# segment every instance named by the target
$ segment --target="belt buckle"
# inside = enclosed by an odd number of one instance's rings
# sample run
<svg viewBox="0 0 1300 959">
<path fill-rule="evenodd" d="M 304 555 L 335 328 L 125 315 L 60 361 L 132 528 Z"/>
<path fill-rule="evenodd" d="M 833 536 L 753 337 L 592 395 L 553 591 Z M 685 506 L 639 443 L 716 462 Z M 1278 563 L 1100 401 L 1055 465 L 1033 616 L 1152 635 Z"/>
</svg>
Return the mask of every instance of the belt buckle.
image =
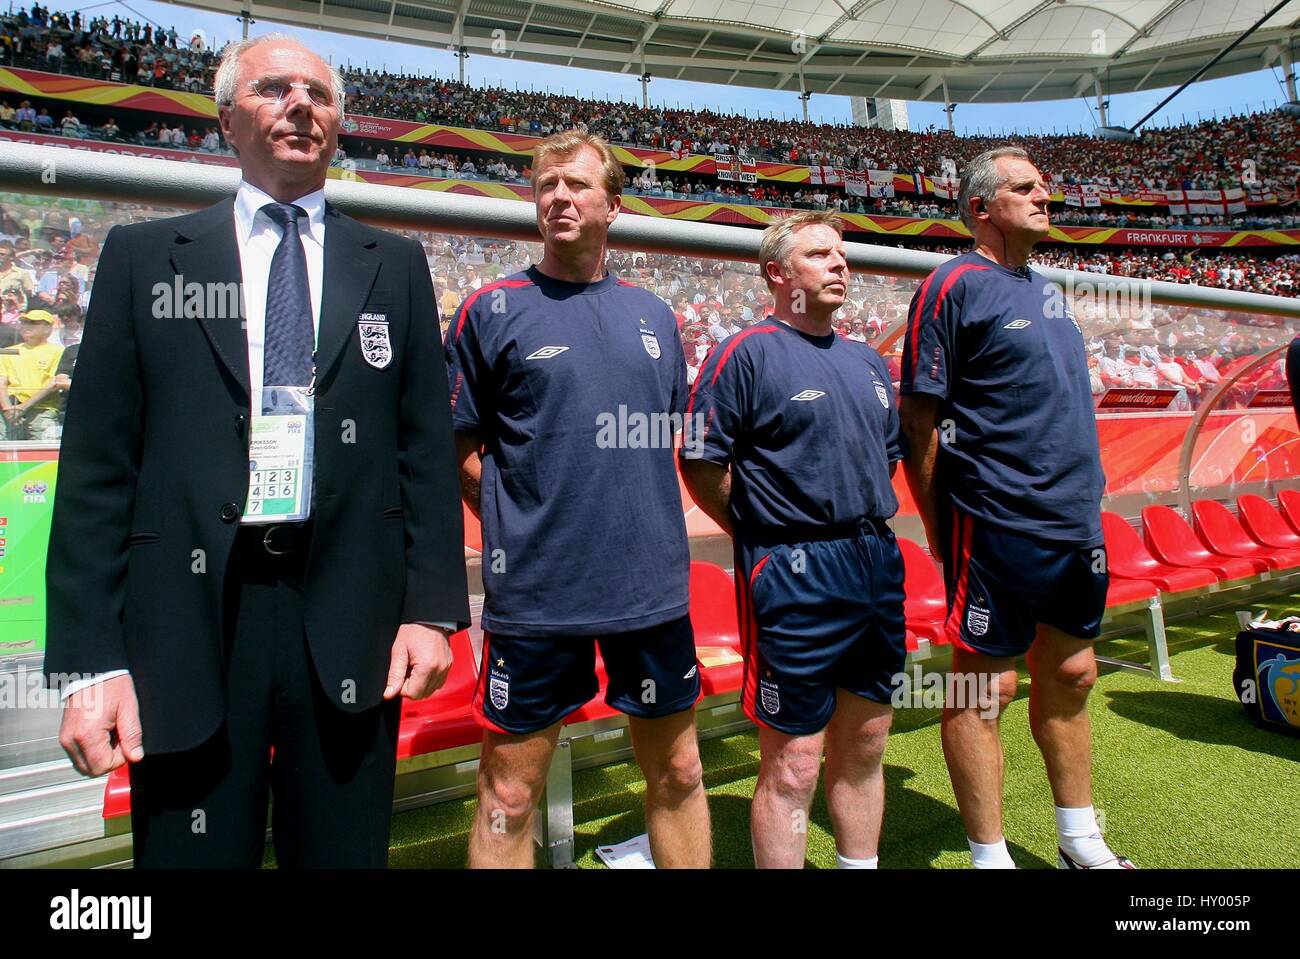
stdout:
<svg viewBox="0 0 1300 959">
<path fill-rule="evenodd" d="M 278 550 L 272 547 L 272 537 L 276 530 L 288 528 L 281 524 L 267 526 L 262 542 L 263 547 L 268 554 L 276 556 L 282 556 L 291 554 L 292 550 Z"/>
</svg>

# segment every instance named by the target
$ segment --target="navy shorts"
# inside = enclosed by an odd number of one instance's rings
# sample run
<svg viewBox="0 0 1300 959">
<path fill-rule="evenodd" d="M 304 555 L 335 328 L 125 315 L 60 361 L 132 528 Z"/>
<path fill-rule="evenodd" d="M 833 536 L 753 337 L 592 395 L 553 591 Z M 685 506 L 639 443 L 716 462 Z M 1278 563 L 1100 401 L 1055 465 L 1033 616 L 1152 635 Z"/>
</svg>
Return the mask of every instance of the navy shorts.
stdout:
<svg viewBox="0 0 1300 959">
<path fill-rule="evenodd" d="M 994 657 L 1017 657 L 1027 652 L 1035 639 L 1038 624 L 1047 625 L 1079 639 L 1098 638 L 1108 590 L 1105 547 L 1046 542 L 1018 535 L 965 513 L 954 506 L 947 513 L 946 555 L 944 565 L 949 613 L 944 629 L 950 642 L 961 649 Z"/>
<path fill-rule="evenodd" d="M 605 701 L 613 709 L 635 717 L 658 718 L 691 708 L 699 697 L 701 686 L 692 625 L 688 615 L 647 629 L 598 637 L 520 637 L 485 633 L 481 668 L 474 703 L 475 716 L 486 729 L 508 734 L 530 734 L 547 728 L 589 702 L 600 690 L 596 669 L 596 647 L 598 643 L 608 679 Z"/>
<path fill-rule="evenodd" d="M 906 659 L 903 561 L 892 531 L 879 520 L 846 537 L 775 545 L 757 545 L 736 539 L 736 580 L 744 658 L 743 709 L 751 721 L 791 735 L 808 735 L 823 731 L 835 712 L 837 688 L 881 704 L 889 704 Z"/>
</svg>

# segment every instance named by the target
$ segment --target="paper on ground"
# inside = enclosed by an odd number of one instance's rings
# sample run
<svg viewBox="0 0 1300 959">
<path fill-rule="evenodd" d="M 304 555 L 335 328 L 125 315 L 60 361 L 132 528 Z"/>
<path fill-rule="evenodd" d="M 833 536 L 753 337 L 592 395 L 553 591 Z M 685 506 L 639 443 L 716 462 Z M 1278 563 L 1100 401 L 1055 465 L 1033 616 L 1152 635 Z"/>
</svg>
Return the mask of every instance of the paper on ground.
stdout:
<svg viewBox="0 0 1300 959">
<path fill-rule="evenodd" d="M 651 853 L 647 834 L 643 834 L 630 840 L 612 845 L 598 846 L 596 850 L 598 856 L 610 869 L 655 869 Z"/>
</svg>

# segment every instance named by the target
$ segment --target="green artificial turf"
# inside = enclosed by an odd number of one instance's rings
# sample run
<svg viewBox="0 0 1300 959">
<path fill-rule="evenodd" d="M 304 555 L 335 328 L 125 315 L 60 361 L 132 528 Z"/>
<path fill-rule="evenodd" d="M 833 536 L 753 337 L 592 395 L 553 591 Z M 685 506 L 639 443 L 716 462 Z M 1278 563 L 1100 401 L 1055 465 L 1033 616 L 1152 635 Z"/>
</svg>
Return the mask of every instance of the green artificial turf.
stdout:
<svg viewBox="0 0 1300 959">
<path fill-rule="evenodd" d="M 1300 781 L 1300 739 L 1256 728 L 1248 721 L 1232 690 L 1236 617 L 1226 611 L 1168 627 L 1168 638 L 1176 684 L 1160 683 L 1148 675 L 1105 667 L 1089 701 L 1094 745 L 1094 797 L 1109 844 L 1144 867 L 1189 868 L 1294 867 L 1300 834 L 1296 797 Z M 881 868 L 965 868 L 970 858 L 942 756 L 937 709 L 899 709 L 885 756 L 887 800 L 880 854 Z M 1005 819 L 1009 848 L 1021 868 L 1054 867 L 1056 842 L 1051 798 L 1041 758 L 1030 736 L 1027 714 L 1028 679 L 1022 675 L 1019 694 L 1001 721 L 1006 758 Z M 713 826 L 715 865 L 728 868 L 752 868 L 748 811 L 758 772 L 758 736 L 753 731 L 701 744 Z M 580 867 L 605 868 L 593 852 L 597 845 L 623 841 L 644 832 L 643 785 L 635 763 L 621 763 L 575 774 L 576 851 Z M 395 815 L 389 865 L 410 868 L 463 866 L 473 801 L 466 799 Z M 819 789 L 809 822 L 808 865 L 822 869 L 834 865 L 834 847 L 823 795 Z M 1124 638 L 1100 645 L 1099 654 L 1144 662 L 1146 646 L 1140 639 Z M 1268 602 L 1273 615 L 1300 608 L 1299 595 Z"/>
</svg>

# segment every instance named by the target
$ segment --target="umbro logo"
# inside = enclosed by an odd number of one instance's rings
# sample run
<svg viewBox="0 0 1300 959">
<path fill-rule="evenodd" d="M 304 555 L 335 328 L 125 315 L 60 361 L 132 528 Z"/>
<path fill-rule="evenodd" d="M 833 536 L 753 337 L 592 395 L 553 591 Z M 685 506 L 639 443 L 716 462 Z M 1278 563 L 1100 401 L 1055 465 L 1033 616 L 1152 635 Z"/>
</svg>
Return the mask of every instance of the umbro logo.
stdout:
<svg viewBox="0 0 1300 959">
<path fill-rule="evenodd" d="M 1016 319 L 1004 326 L 1003 329 L 1015 330 L 1024 329 L 1031 325 L 1031 321 L 1026 319 Z"/>
<path fill-rule="evenodd" d="M 697 674 L 698 668 L 698 664 L 692 666 L 688 673 L 683 676 L 683 680 L 688 680 L 692 678 Z"/>
<path fill-rule="evenodd" d="M 566 351 L 570 348 L 566 346 L 547 346 L 538 350 L 526 357 L 526 360 L 536 360 L 549 359 Z"/>
<path fill-rule="evenodd" d="M 789 398 L 793 401 L 811 401 L 826 395 L 824 391 L 813 390 L 809 389 L 800 392 Z"/>
</svg>

